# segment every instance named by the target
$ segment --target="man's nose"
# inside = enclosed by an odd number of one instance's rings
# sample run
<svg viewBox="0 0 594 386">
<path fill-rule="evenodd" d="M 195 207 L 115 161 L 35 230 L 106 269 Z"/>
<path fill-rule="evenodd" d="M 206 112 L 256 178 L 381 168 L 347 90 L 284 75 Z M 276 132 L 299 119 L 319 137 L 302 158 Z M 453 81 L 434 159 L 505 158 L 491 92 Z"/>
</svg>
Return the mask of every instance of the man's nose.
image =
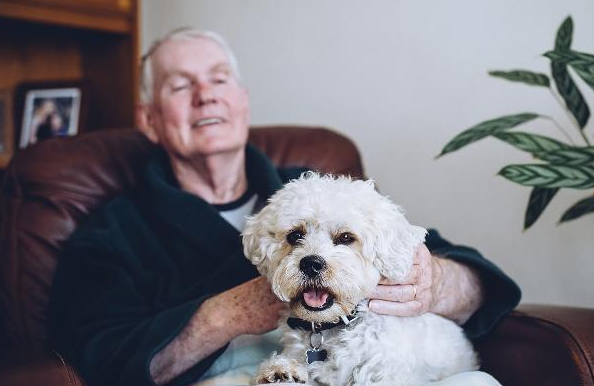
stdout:
<svg viewBox="0 0 594 386">
<path fill-rule="evenodd" d="M 300 269 L 308 278 L 313 278 L 319 275 L 326 268 L 326 264 L 325 260 L 321 257 L 317 255 L 309 255 L 304 257 L 300 261 Z"/>
<path fill-rule="evenodd" d="M 194 85 L 193 94 L 193 106 L 200 106 L 211 103 L 216 103 L 216 98 L 213 87 L 207 82 L 198 82 Z"/>
</svg>

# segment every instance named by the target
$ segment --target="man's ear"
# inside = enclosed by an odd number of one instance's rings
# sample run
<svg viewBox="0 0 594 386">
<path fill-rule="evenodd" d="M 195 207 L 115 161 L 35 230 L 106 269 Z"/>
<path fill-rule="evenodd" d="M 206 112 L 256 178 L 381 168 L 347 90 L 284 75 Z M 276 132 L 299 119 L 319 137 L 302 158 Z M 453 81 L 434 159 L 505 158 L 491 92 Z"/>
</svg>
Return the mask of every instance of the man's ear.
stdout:
<svg viewBox="0 0 594 386">
<path fill-rule="evenodd" d="M 154 114 L 153 110 L 152 105 L 143 103 L 136 105 L 135 111 L 136 119 L 137 126 L 140 132 L 144 134 L 150 141 L 154 143 L 158 143 L 158 137 L 155 131 L 154 126 Z"/>
<path fill-rule="evenodd" d="M 249 100 L 249 93 L 248 89 L 244 86 L 240 86 L 242 92 L 241 103 L 243 113 L 242 115 L 243 123 L 249 128 L 251 120 L 251 110 Z"/>
</svg>

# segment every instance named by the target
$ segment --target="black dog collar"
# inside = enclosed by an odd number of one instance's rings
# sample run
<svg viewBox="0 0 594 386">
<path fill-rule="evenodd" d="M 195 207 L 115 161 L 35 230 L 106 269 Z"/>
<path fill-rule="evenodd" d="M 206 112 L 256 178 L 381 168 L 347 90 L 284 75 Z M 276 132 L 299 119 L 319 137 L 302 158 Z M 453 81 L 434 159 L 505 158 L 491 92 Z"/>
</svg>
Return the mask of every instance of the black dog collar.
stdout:
<svg viewBox="0 0 594 386">
<path fill-rule="evenodd" d="M 341 318 L 336 322 L 316 322 L 306 321 L 302 319 L 293 317 L 288 317 L 287 322 L 288 326 L 294 329 L 300 329 L 305 331 L 318 332 L 330 329 L 341 326 L 345 326 L 349 324 L 358 317 L 355 312 L 354 314 Z"/>
<path fill-rule="evenodd" d="M 299 329 L 311 332 L 310 337 L 310 349 L 306 350 L 305 355 L 306 364 L 311 364 L 318 361 L 325 361 L 328 356 L 327 350 L 321 348 L 324 342 L 324 338 L 322 331 L 350 324 L 357 316 L 355 311 L 350 315 L 339 318 L 337 322 L 322 322 L 324 323 L 307 321 L 302 319 L 293 317 L 289 317 L 287 320 L 287 325 L 293 329 Z M 317 337 L 318 342 L 314 343 Z"/>
</svg>

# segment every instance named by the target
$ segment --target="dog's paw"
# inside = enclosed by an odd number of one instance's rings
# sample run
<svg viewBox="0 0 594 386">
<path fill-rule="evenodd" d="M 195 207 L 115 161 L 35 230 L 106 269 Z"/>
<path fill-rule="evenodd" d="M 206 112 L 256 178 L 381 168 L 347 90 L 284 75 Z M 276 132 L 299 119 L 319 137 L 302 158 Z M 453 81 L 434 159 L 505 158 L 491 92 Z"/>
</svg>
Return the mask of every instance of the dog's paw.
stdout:
<svg viewBox="0 0 594 386">
<path fill-rule="evenodd" d="M 261 365 L 252 383 L 253 384 L 260 384 L 284 382 L 291 383 L 306 383 L 308 380 L 308 375 L 306 367 L 298 362 L 297 360 L 288 358 L 281 355 L 272 355 L 274 356 Z"/>
<path fill-rule="evenodd" d="M 254 384 L 262 384 L 277 383 L 281 382 L 286 383 L 298 383 L 302 384 L 307 383 L 305 379 L 300 378 L 299 374 L 289 372 L 285 372 L 281 370 L 269 369 L 266 371 L 258 374 L 255 379 Z"/>
</svg>

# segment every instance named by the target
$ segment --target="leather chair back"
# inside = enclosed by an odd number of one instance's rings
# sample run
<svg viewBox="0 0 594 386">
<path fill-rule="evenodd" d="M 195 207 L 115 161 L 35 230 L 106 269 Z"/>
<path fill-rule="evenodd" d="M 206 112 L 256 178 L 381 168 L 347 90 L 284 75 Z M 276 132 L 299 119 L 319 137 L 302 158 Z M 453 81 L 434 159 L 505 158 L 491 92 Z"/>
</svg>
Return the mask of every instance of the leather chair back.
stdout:
<svg viewBox="0 0 594 386">
<path fill-rule="evenodd" d="M 0 344 L 9 347 L 43 347 L 46 342 L 46 313 L 53 276 L 63 244 L 81 221 L 100 204 L 124 191 L 134 188 L 153 145 L 134 130 L 106 130 L 73 137 L 47 140 L 24 150 L 15 156 L 6 171 L 0 201 Z M 344 136 L 324 128 L 280 126 L 253 128 L 250 133 L 250 141 L 263 151 L 279 166 L 301 165 L 326 172 L 362 177 L 363 171 L 360 156 L 354 144 Z"/>
</svg>

